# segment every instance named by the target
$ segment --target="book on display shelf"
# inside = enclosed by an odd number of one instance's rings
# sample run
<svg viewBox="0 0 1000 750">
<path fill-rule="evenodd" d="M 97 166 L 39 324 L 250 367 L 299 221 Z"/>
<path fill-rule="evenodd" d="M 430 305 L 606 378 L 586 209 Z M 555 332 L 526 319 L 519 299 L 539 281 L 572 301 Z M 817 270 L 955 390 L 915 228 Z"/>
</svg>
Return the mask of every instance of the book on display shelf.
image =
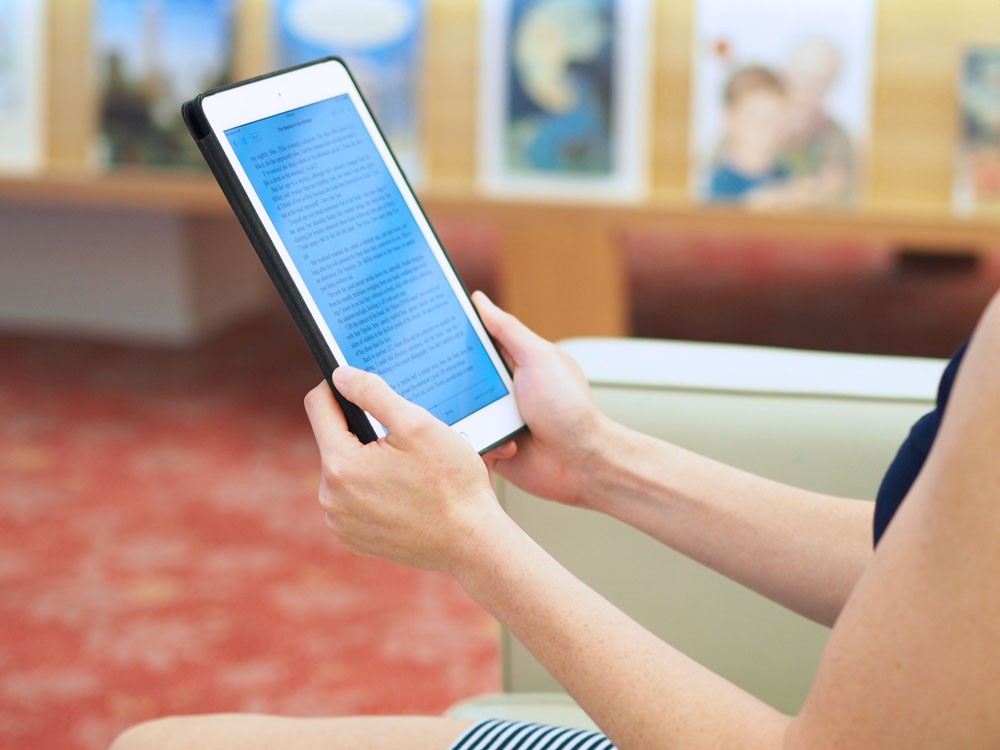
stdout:
<svg viewBox="0 0 1000 750">
<path fill-rule="evenodd" d="M 960 214 L 1000 214 L 1000 47 L 974 47 L 966 50 L 962 56 L 959 81 L 960 139 L 957 157 L 953 199 L 955 211 Z"/>
<path fill-rule="evenodd" d="M 421 151 L 420 110 L 425 12 L 425 0 L 275 0 L 273 8 L 276 68 L 285 68 L 333 55 L 344 60 L 365 96 L 380 127 L 409 181 L 416 186 L 423 182 L 425 169 Z"/>
<path fill-rule="evenodd" d="M 876 0 L 816 0 L 807 4 L 796 0 L 696 0 L 692 69 L 691 190 L 698 202 L 783 210 L 816 207 L 848 207 L 858 204 L 870 124 L 875 12 Z"/>
<path fill-rule="evenodd" d="M 651 9 L 648 0 L 491 0 L 482 7 L 482 62 L 480 83 L 479 182 L 486 192 L 517 197 L 624 202 L 641 200 L 648 191 L 648 95 Z"/>
<path fill-rule="evenodd" d="M 99 85 L 99 131 L 96 161 L 107 170 L 132 166 L 155 168 L 204 169 L 204 161 L 188 135 L 181 116 L 181 104 L 195 92 L 225 84 L 232 79 L 233 51 L 233 0 L 96 0 L 93 13 L 93 33 Z"/>
<path fill-rule="evenodd" d="M 46 75 L 45 4 L 34 0 L 0 0 L 0 171 L 11 173 L 30 173 L 40 171 L 45 165 L 46 109 L 45 105 Z"/>
</svg>

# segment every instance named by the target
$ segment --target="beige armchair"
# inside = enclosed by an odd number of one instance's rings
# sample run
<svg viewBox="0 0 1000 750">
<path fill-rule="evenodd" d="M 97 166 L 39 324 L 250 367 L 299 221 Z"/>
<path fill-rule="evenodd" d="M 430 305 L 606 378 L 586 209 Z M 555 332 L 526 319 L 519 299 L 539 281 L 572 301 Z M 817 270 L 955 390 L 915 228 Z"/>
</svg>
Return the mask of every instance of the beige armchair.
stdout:
<svg viewBox="0 0 1000 750">
<path fill-rule="evenodd" d="M 561 344 L 583 365 L 599 406 L 617 421 L 753 472 L 818 491 L 860 498 L 873 498 L 886 467 L 913 422 L 932 407 L 943 360 L 826 353 L 728 345 L 621 339 L 578 339 Z M 513 518 L 570 570 L 641 623 L 689 655 L 784 712 L 797 712 L 807 693 L 828 631 L 675 553 L 642 534 L 605 516 L 546 503 L 502 482 L 499 496 Z M 502 638 L 503 694 L 475 698 L 457 705 L 448 713 L 468 717 L 501 716 L 592 726 L 586 716 L 559 691 L 559 687 L 520 644 L 504 631 Z"/>
</svg>

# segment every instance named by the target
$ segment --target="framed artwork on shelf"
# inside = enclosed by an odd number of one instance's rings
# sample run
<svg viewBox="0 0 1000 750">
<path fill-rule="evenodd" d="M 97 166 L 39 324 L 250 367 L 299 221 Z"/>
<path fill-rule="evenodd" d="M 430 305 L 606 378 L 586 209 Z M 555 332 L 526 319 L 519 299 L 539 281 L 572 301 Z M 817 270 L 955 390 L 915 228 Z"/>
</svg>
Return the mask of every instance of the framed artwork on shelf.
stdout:
<svg viewBox="0 0 1000 750">
<path fill-rule="evenodd" d="M 960 142 L 957 156 L 953 202 L 956 213 L 963 215 L 988 213 L 1000 216 L 1000 47 L 971 47 L 964 52 L 961 62 L 959 86 Z"/>
<path fill-rule="evenodd" d="M 100 130 L 96 160 L 102 166 L 109 169 L 131 166 L 204 169 L 205 163 L 184 125 L 180 112 L 182 102 L 209 88 L 231 82 L 233 57 L 233 0 L 96 0 L 94 8 L 94 39 L 99 85 L 99 110 Z"/>
<path fill-rule="evenodd" d="M 421 150 L 420 127 L 420 102 L 425 21 L 425 0 L 274 0 L 276 67 L 285 67 L 336 54 L 345 61 L 409 181 L 416 187 L 423 182 L 425 168 Z"/>
<path fill-rule="evenodd" d="M 850 206 L 858 203 L 869 134 L 876 0 L 815 0 L 807 4 L 796 0 L 696 0 L 692 71 L 691 186 L 696 200 L 705 203 L 737 204 L 759 209 L 789 209 Z"/>
<path fill-rule="evenodd" d="M 46 4 L 35 0 L 0 0 L 0 171 L 16 173 L 36 172 L 44 168 L 46 121 L 45 94 L 45 67 L 46 53 L 45 26 Z"/>
<path fill-rule="evenodd" d="M 482 7 L 482 58 L 480 76 L 478 181 L 485 192 L 513 197 L 626 202 L 643 199 L 648 189 L 648 128 L 650 4 L 647 0 L 485 0 Z"/>
</svg>

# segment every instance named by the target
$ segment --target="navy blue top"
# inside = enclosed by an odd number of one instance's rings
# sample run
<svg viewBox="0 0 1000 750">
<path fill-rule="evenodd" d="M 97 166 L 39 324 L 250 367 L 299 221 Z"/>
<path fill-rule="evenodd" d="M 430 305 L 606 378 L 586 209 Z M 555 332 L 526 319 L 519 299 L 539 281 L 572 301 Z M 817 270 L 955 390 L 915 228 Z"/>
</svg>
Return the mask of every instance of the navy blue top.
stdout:
<svg viewBox="0 0 1000 750">
<path fill-rule="evenodd" d="M 945 369 L 939 385 L 935 409 L 923 417 L 914 425 L 890 466 L 882 482 L 877 496 L 874 517 L 874 541 L 876 545 L 913 484 L 927 457 L 938 431 L 941 420 L 950 395 L 955 376 L 968 345 L 967 341 L 955 354 Z"/>
</svg>

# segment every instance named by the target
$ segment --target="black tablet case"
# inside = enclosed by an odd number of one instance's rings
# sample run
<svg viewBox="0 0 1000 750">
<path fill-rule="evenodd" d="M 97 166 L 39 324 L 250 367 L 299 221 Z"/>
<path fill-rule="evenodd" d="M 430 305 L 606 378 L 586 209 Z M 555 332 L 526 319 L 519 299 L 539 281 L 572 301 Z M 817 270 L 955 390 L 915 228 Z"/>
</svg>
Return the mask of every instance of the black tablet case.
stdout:
<svg viewBox="0 0 1000 750">
<path fill-rule="evenodd" d="M 216 93 L 282 74 L 303 67 L 333 60 L 343 63 L 339 58 L 330 57 L 209 90 L 182 105 L 182 115 L 185 123 L 271 279 L 292 316 L 344 412 L 350 429 L 364 443 L 376 441 L 377 435 L 362 410 L 342 397 L 333 386 L 331 376 L 338 363 L 324 340 L 301 295 L 277 254 L 275 247 L 252 206 L 244 189 L 225 155 L 217 138 L 211 131 L 202 108 L 202 99 Z"/>
</svg>

